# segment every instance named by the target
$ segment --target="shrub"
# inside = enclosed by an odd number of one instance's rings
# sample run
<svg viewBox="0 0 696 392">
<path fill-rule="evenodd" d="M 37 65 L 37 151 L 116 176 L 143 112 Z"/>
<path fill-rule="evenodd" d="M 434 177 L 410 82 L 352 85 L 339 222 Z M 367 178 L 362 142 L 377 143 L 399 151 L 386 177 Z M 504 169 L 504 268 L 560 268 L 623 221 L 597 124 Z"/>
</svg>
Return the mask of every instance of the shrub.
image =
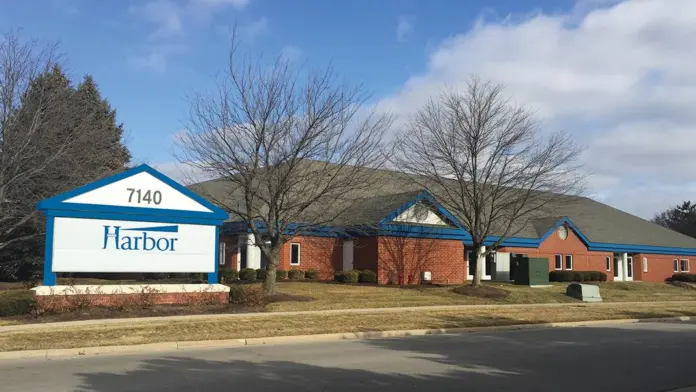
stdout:
<svg viewBox="0 0 696 392">
<path fill-rule="evenodd" d="M 239 272 L 239 276 L 241 280 L 248 281 L 255 281 L 257 278 L 257 272 L 255 269 L 249 268 L 244 268 Z"/>
<path fill-rule="evenodd" d="M 258 287 L 247 286 L 237 285 L 231 285 L 229 294 L 230 303 L 239 304 L 246 306 L 258 306 L 263 304 L 264 300 L 264 294 L 262 289 Z"/>
<path fill-rule="evenodd" d="M 608 279 L 606 273 L 598 271 L 551 271 L 549 274 L 549 280 L 553 282 L 604 282 Z"/>
<path fill-rule="evenodd" d="M 206 277 L 204 273 L 192 273 L 189 275 L 189 279 L 192 281 L 197 283 L 206 281 Z"/>
<path fill-rule="evenodd" d="M 574 275 L 573 271 L 551 271 L 549 274 L 549 281 L 554 282 L 569 282 L 573 281 Z"/>
<path fill-rule="evenodd" d="M 239 273 L 237 270 L 230 268 L 224 268 L 219 271 L 220 278 L 222 283 L 228 283 L 233 282 L 239 279 Z"/>
<path fill-rule="evenodd" d="M 277 270 L 276 271 L 276 281 L 280 281 L 285 279 L 287 275 L 287 271 L 279 269 Z"/>
<path fill-rule="evenodd" d="M 375 272 L 370 270 L 359 271 L 359 276 L 358 281 L 361 283 L 377 283 L 377 276 Z"/>
<path fill-rule="evenodd" d="M 359 271 L 353 270 L 349 270 L 351 271 L 341 271 L 336 273 L 335 275 L 335 279 L 340 282 L 343 283 L 357 283 L 359 279 L 359 275 L 360 275 Z"/>
<path fill-rule="evenodd" d="M 297 269 L 291 269 L 288 273 L 288 278 L 291 280 L 303 280 L 305 277 L 305 272 L 301 270 Z"/>
<path fill-rule="evenodd" d="M 33 292 L 29 290 L 22 290 L 20 291 L 13 291 L 2 294 L 0 294 L 0 317 L 16 316 L 28 314 L 37 308 L 37 304 Z"/>
<path fill-rule="evenodd" d="M 313 269 L 310 269 L 305 272 L 305 278 L 309 280 L 318 280 L 319 278 L 319 273 L 317 270 Z"/>
<path fill-rule="evenodd" d="M 671 279 L 674 281 L 691 282 L 696 282 L 696 274 L 686 273 L 678 273 L 673 275 Z"/>
<path fill-rule="evenodd" d="M 264 269 L 257 269 L 256 272 L 256 278 L 259 280 L 265 280 L 266 274 L 266 270 Z"/>
</svg>

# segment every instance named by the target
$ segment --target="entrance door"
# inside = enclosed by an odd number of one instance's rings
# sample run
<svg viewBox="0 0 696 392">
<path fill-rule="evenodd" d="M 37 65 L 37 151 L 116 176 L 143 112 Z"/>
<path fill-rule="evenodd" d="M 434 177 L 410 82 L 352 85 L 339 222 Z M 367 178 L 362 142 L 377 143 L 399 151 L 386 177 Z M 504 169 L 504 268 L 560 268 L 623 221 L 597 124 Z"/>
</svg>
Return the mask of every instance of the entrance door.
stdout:
<svg viewBox="0 0 696 392">
<path fill-rule="evenodd" d="M 342 265 L 343 271 L 349 271 L 354 269 L 353 262 L 353 241 L 345 241 L 343 244 L 343 261 Z"/>
<path fill-rule="evenodd" d="M 633 279 L 633 257 L 628 255 L 627 259 L 625 280 L 628 281 L 632 281 Z"/>
</svg>

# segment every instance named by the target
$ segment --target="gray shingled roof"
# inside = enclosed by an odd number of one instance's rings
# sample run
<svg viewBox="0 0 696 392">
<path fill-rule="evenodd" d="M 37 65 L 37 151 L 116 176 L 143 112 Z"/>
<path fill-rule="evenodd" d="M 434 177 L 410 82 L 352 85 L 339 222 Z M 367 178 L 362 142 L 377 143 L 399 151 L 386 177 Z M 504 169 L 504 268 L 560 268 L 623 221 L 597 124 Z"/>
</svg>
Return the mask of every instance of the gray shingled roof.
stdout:
<svg viewBox="0 0 696 392">
<path fill-rule="evenodd" d="M 525 238 L 540 238 L 563 217 L 567 217 L 590 241 L 600 243 L 688 248 L 696 248 L 696 239 L 684 235 L 586 197 L 567 197 L 561 202 L 546 209 L 553 213 L 530 218 L 514 236 Z M 393 210 L 413 199 L 423 190 L 411 181 L 407 175 L 395 171 L 381 170 L 377 173 L 380 185 L 357 200 L 354 206 L 348 209 L 336 222 L 336 226 L 344 226 L 368 224 L 376 224 Z M 229 197 L 229 185 L 219 179 L 193 185 L 189 188 L 212 200 Z"/>
</svg>

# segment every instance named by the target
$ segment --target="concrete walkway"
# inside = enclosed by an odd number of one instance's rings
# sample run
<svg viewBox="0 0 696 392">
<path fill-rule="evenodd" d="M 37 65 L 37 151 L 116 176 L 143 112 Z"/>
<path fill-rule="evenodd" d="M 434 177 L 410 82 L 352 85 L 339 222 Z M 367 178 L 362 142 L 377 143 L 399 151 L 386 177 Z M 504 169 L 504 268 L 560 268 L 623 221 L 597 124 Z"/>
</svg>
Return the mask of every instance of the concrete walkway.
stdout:
<svg viewBox="0 0 696 392">
<path fill-rule="evenodd" d="M 0 333 L 7 332 L 67 328 L 83 326 L 128 324 L 169 321 L 187 321 L 211 319 L 225 319 L 263 317 L 273 317 L 303 315 L 357 314 L 364 313 L 386 313 L 424 311 L 437 311 L 483 309 L 527 308 L 532 309 L 538 309 L 560 307 L 597 307 L 619 305 L 627 306 L 648 304 L 679 305 L 693 304 L 696 308 L 696 301 L 657 301 L 655 302 L 612 302 L 590 303 L 558 303 L 536 304 L 510 304 L 488 305 L 455 305 L 373 308 L 342 309 L 307 311 L 281 312 L 267 312 L 220 314 L 188 315 L 134 318 L 99 319 L 59 322 L 13 325 L 0 327 Z"/>
</svg>

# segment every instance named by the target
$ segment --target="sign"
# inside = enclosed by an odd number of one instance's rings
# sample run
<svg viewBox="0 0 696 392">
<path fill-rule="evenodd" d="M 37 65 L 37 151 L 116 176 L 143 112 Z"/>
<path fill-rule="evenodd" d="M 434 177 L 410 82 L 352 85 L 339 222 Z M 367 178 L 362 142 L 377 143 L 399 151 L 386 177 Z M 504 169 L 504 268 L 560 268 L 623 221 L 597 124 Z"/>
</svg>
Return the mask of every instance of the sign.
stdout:
<svg viewBox="0 0 696 392">
<path fill-rule="evenodd" d="M 228 217 L 227 213 L 195 193 L 146 165 L 142 165 L 43 201 L 37 206 L 47 217 L 47 228 L 44 269 L 44 285 L 50 286 L 55 285 L 55 272 L 111 272 L 208 273 L 208 283 L 217 283 L 219 227 Z"/>
<path fill-rule="evenodd" d="M 215 226 L 188 225 L 184 224 L 168 225 L 147 222 L 68 218 L 64 217 L 56 217 L 54 224 L 53 253 L 53 272 L 204 272 L 209 273 L 215 271 L 215 253 L 217 242 Z"/>
</svg>

